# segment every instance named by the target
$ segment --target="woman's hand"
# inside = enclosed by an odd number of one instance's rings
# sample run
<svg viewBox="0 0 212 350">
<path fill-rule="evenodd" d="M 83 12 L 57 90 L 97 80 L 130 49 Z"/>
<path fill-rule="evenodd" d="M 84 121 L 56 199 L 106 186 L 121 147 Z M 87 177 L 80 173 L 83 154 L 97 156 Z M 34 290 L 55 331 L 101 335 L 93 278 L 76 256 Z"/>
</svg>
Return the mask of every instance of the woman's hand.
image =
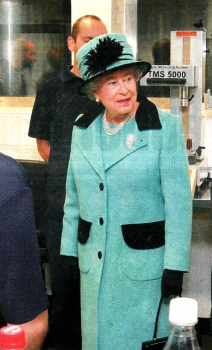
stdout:
<svg viewBox="0 0 212 350">
<path fill-rule="evenodd" d="M 162 276 L 161 286 L 161 290 L 162 296 L 167 297 L 171 296 L 172 295 L 177 296 L 181 296 L 182 291 L 183 277 L 183 272 L 181 271 L 171 270 L 165 269 Z"/>
</svg>

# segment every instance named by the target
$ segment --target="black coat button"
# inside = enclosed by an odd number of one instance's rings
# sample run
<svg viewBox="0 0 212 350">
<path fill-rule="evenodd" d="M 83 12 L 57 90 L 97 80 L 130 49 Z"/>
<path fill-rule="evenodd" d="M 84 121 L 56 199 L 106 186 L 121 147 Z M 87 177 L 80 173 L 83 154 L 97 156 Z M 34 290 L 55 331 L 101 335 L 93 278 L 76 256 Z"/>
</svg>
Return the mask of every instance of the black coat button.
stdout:
<svg viewBox="0 0 212 350">
<path fill-rule="evenodd" d="M 103 191 L 104 189 L 104 185 L 105 184 L 101 183 L 99 185 L 100 190 Z"/>
<path fill-rule="evenodd" d="M 98 253 L 98 258 L 101 259 L 102 257 L 102 252 L 100 250 Z"/>
<path fill-rule="evenodd" d="M 103 225 L 104 221 L 102 217 L 99 219 L 100 226 L 101 225 Z"/>
</svg>

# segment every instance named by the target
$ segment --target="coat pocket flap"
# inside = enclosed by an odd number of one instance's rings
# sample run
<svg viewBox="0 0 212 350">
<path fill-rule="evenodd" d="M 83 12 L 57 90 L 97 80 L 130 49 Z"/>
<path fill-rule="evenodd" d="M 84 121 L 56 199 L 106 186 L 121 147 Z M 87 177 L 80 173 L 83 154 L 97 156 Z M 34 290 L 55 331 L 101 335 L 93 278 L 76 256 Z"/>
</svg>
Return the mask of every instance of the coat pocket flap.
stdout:
<svg viewBox="0 0 212 350">
<path fill-rule="evenodd" d="M 78 242 L 82 244 L 85 244 L 89 238 L 90 230 L 92 223 L 83 219 L 80 217 L 79 216 L 78 229 Z"/>
<path fill-rule="evenodd" d="M 122 230 L 123 237 L 125 242 L 130 248 L 143 250 L 148 249 L 153 249 L 158 248 L 164 245 L 165 243 L 165 221 L 158 221 L 160 222 L 156 222 L 137 224 L 131 224 L 123 225 L 121 226 Z"/>
</svg>

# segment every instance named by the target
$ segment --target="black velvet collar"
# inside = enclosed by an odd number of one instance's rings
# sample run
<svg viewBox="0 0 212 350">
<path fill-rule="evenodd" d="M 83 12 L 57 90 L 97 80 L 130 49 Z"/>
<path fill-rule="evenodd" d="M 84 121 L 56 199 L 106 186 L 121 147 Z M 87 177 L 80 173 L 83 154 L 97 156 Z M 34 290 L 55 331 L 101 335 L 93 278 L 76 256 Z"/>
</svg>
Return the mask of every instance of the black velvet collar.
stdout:
<svg viewBox="0 0 212 350">
<path fill-rule="evenodd" d="M 79 119 L 75 121 L 74 125 L 85 128 L 89 127 L 90 124 L 103 112 L 105 108 L 104 107 L 101 103 L 96 103 L 94 108 L 91 109 L 90 107 L 89 112 L 84 113 Z"/>
<path fill-rule="evenodd" d="M 138 128 L 140 131 L 144 130 L 157 129 L 161 129 L 162 127 L 156 106 L 151 102 L 144 96 L 142 95 L 143 96 L 139 96 L 138 101 L 140 103 L 135 116 L 135 119 L 137 123 Z M 103 105 L 99 103 L 99 105 L 95 110 L 91 110 L 87 113 L 86 113 L 76 121 L 75 121 L 74 125 L 86 128 L 93 122 L 104 109 Z"/>
</svg>

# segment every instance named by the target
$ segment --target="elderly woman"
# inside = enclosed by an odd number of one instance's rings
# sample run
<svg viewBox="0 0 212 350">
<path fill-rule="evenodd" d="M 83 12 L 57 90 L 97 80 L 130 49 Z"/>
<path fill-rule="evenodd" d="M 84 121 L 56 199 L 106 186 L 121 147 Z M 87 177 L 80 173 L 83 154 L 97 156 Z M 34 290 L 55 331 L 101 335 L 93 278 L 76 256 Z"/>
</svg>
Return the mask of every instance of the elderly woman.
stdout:
<svg viewBox="0 0 212 350">
<path fill-rule="evenodd" d="M 82 340 L 84 350 L 136 350 L 141 349 L 141 342 L 152 339 L 156 315 L 161 293 L 164 297 L 158 325 L 158 337 L 165 336 L 169 333 L 168 316 L 169 297 L 181 294 L 183 274 L 189 267 L 191 223 L 191 195 L 187 157 L 182 126 L 180 118 L 158 108 L 144 97 L 138 99 L 136 86 L 138 79 L 146 74 L 152 66 L 148 63 L 135 60 L 125 36 L 121 34 L 100 35 L 79 49 L 77 60 L 85 84 L 84 89 L 104 105 L 105 109 L 100 115 L 80 115 L 76 120 L 73 133 L 71 155 L 67 179 L 67 189 L 61 249 L 61 254 L 78 257 L 81 276 L 81 294 Z"/>
</svg>

